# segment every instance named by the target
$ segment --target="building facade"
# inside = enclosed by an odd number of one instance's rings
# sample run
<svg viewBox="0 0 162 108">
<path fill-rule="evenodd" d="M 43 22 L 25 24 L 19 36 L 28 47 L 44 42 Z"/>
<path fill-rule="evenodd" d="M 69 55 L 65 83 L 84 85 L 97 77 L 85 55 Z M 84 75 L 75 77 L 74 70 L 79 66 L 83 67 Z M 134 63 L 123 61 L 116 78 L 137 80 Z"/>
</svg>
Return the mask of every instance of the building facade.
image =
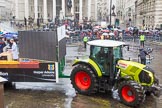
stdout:
<svg viewBox="0 0 162 108">
<path fill-rule="evenodd" d="M 13 5 L 11 6 L 7 6 L 7 7 L 11 8 L 10 11 L 10 16 L 14 17 L 16 21 L 22 21 L 25 19 L 23 18 L 28 18 L 29 16 L 33 18 L 36 23 L 36 19 L 40 18 L 43 19 L 44 22 L 47 22 L 49 19 L 54 21 L 57 19 L 55 18 L 62 19 L 72 19 L 72 20 L 76 19 L 80 22 L 83 22 L 84 20 L 97 22 L 100 21 L 106 21 L 110 23 L 110 16 L 110 10 L 113 6 L 115 7 L 114 11 L 111 12 L 112 13 L 113 12 L 116 14 L 116 0 L 0 0 L 1 4 L 4 4 L 4 2 L 9 1 L 13 2 L 9 4 Z M 113 21 L 115 17 L 112 16 L 112 22 L 115 22 Z M 5 7 L 5 6 L 1 5 L 0 7 Z M 111 4 L 111 8 L 110 7 L 110 2 L 112 2 Z"/>
<path fill-rule="evenodd" d="M 125 11 L 125 21 L 128 27 L 129 26 L 135 26 L 136 19 L 135 16 L 135 1 L 137 0 L 126 0 Z"/>
<path fill-rule="evenodd" d="M 157 12 L 157 8 L 156 10 L 157 5 L 160 5 L 155 3 L 158 1 L 161 1 L 159 0 L 137 0 L 136 3 L 136 13 L 137 17 L 136 26 L 137 26 L 142 29 L 154 29 L 157 22 L 157 21 L 154 20 L 160 15 L 156 14 Z"/>
<path fill-rule="evenodd" d="M 96 9 L 97 7 L 96 17 L 97 21 L 105 21 L 109 24 L 114 25 L 115 24 L 116 14 L 116 0 L 96 0 Z"/>
<path fill-rule="evenodd" d="M 97 7 L 97 0 L 13 0 L 15 8 L 12 10 L 14 10 L 13 14 L 16 18 L 16 20 L 23 20 L 25 16 L 27 19 L 29 16 L 35 19 L 40 18 L 42 18 L 45 22 L 49 19 L 53 20 L 54 21 L 56 17 L 60 19 L 76 19 L 80 21 L 81 22 L 85 19 L 89 20 L 93 20 L 96 21 L 97 19 L 97 13 L 96 15 L 97 10 L 96 5 Z"/>
<path fill-rule="evenodd" d="M 13 7 L 12 3 L 13 5 L 12 0 L 0 0 L 0 20 L 9 20 L 12 15 L 12 11 L 11 11 Z"/>
<path fill-rule="evenodd" d="M 51 20 L 56 18 L 56 17 L 60 15 L 60 10 L 62 9 L 61 5 L 62 1 L 65 1 L 63 0 L 13 0 L 14 2 L 15 7 L 13 12 L 13 16 L 15 16 L 16 20 L 24 20 L 24 17 L 27 18 L 30 16 L 31 17 L 35 19 L 35 20 L 39 18 L 42 18 L 45 22 L 49 19 L 51 19 Z"/>
<path fill-rule="evenodd" d="M 162 0 L 156 0 L 155 3 L 155 13 L 154 26 L 156 28 L 161 28 L 162 30 Z M 150 20 L 151 20 L 151 19 L 150 18 Z"/>
<path fill-rule="evenodd" d="M 126 1 L 124 0 L 118 0 L 116 1 L 117 5 L 116 3 L 116 8 L 117 18 L 119 19 L 120 23 L 121 24 L 125 24 L 125 9 Z"/>
<path fill-rule="evenodd" d="M 137 17 L 136 22 L 136 26 L 137 26 L 142 29 L 149 29 L 162 28 L 162 0 L 137 0 L 136 3 L 136 15 Z"/>
<path fill-rule="evenodd" d="M 117 16 L 120 21 L 120 24 L 122 24 L 126 27 L 130 26 L 134 26 L 136 22 L 136 18 L 135 14 L 136 16 L 135 11 L 135 1 L 137 0 L 117 0 Z"/>
<path fill-rule="evenodd" d="M 74 19 L 76 18 L 77 19 L 81 22 L 83 22 L 83 20 L 85 20 L 90 21 L 88 20 L 96 21 L 97 17 L 96 16 L 97 9 L 96 7 L 97 3 L 96 5 L 97 0 L 72 0 L 73 5 L 72 3 L 71 16 L 72 14 L 71 18 Z M 69 12 L 66 12 L 67 15 Z"/>
<path fill-rule="evenodd" d="M 126 26 L 136 26 L 141 29 L 153 29 L 162 27 L 162 0 L 117 0 L 117 16 L 120 20 L 120 23 L 122 23 Z"/>
</svg>

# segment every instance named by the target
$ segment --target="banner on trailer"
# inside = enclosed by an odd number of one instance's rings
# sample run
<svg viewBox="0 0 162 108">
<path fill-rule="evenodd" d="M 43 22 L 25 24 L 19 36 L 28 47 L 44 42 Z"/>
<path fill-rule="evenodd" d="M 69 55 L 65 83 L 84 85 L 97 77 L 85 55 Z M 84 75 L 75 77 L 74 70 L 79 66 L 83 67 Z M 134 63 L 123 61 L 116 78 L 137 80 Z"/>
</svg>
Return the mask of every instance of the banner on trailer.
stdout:
<svg viewBox="0 0 162 108">
<path fill-rule="evenodd" d="M 57 28 L 57 31 L 58 41 L 63 40 L 61 39 L 65 38 L 65 33 L 66 33 L 65 29 L 65 25 L 62 26 Z"/>
<path fill-rule="evenodd" d="M 52 63 L 41 63 L 39 64 L 39 68 L 35 69 L 37 68 L 11 68 L 1 69 L 0 74 L 0 76 L 6 78 L 8 81 L 13 82 L 54 82 L 58 81 L 58 73 L 55 72 L 58 72 L 57 68 L 55 63 L 54 62 Z"/>
</svg>

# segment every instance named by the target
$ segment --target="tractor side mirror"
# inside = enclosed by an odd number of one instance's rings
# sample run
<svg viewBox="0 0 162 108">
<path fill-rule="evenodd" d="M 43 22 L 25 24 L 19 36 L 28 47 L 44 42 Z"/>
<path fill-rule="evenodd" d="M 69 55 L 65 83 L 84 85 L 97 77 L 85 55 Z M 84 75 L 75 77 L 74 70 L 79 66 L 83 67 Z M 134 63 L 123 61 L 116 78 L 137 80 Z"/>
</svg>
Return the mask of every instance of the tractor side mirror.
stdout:
<svg viewBox="0 0 162 108">
<path fill-rule="evenodd" d="M 129 51 L 129 45 L 126 44 L 123 46 L 127 48 L 127 51 Z"/>
</svg>

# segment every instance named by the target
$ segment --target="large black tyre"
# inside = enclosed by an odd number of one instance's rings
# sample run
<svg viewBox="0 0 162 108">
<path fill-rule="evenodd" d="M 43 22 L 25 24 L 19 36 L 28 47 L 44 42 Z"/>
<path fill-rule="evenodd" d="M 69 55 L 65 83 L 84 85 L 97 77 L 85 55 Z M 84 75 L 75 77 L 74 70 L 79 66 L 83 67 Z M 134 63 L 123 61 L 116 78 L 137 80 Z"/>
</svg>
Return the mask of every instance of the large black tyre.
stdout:
<svg viewBox="0 0 162 108">
<path fill-rule="evenodd" d="M 70 77 L 71 83 L 76 91 L 78 91 L 78 93 L 86 95 L 89 95 L 97 92 L 98 90 L 98 81 L 96 76 L 92 70 L 88 65 L 80 64 L 76 66 L 75 65 L 74 69 L 73 69 Z"/>
<path fill-rule="evenodd" d="M 136 106 L 137 106 L 145 100 L 145 92 L 142 86 L 134 81 L 123 81 L 119 84 L 118 91 L 118 92 L 121 102 L 129 106 L 135 107 Z"/>
</svg>

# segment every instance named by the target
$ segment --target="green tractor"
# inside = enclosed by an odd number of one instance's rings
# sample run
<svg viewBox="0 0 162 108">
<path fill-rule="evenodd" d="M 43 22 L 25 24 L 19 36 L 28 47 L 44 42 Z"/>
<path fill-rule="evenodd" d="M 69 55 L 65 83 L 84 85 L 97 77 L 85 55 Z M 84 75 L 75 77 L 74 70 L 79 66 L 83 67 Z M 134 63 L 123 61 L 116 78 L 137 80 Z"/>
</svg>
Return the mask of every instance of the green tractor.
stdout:
<svg viewBox="0 0 162 108">
<path fill-rule="evenodd" d="M 122 42 L 110 40 L 96 40 L 92 41 L 87 42 L 90 46 L 90 55 L 88 59 L 82 60 L 78 58 L 74 61 L 73 67 L 74 67 L 72 71 L 70 76 L 71 82 L 76 91 L 81 94 L 88 95 L 99 92 L 105 92 L 105 93 L 113 90 L 117 90 L 120 98 L 121 102 L 129 106 L 136 106 L 138 105 L 145 100 L 145 95 L 148 94 L 152 93 L 156 96 L 160 96 L 161 88 L 161 87 L 157 78 L 153 70 L 147 66 L 139 63 L 128 60 L 124 60 L 123 57 L 123 48 L 126 47 L 130 47 L 123 42 Z"/>
</svg>

